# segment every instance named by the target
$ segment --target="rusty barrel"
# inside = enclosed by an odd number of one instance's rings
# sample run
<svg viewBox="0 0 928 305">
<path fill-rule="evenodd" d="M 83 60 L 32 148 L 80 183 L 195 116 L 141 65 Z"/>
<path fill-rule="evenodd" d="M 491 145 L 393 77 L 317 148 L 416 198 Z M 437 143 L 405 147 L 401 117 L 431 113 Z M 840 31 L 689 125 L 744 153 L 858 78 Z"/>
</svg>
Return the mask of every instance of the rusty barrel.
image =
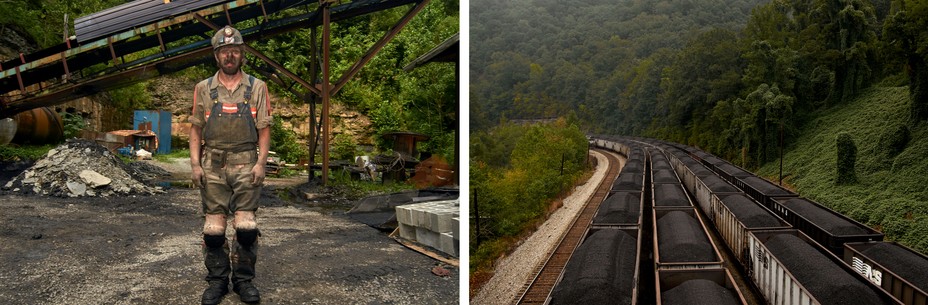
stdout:
<svg viewBox="0 0 928 305">
<path fill-rule="evenodd" d="M 16 132 L 12 142 L 22 144 L 28 143 L 35 144 L 46 144 L 59 142 L 64 138 L 63 129 L 64 131 L 62 118 L 54 111 L 47 107 L 40 107 L 28 111 L 22 112 L 13 117 L 17 122 Z"/>
</svg>

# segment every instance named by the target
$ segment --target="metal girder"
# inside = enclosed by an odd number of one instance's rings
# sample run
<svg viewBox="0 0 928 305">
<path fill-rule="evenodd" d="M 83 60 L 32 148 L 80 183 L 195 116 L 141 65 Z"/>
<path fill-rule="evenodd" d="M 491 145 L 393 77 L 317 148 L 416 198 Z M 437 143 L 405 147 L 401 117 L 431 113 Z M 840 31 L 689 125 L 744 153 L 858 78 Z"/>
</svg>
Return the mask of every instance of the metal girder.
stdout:
<svg viewBox="0 0 928 305">
<path fill-rule="evenodd" d="M 322 6 L 323 30 L 322 41 L 323 63 L 322 72 L 321 97 L 323 105 L 322 114 L 322 124 L 323 154 L 322 177 L 323 185 L 327 185 L 329 170 L 329 125 L 330 127 L 329 113 L 331 93 L 330 86 L 330 23 L 330 6 L 321 1 Z"/>
<path fill-rule="evenodd" d="M 409 21 L 419 13 L 431 0 L 423 0 L 410 9 L 385 35 L 370 48 L 361 59 L 345 72 L 334 85 L 331 94 L 334 95 L 353 77 L 359 72 L 361 68 L 365 65 L 390 41 L 407 25 Z"/>
<path fill-rule="evenodd" d="M 300 84 L 307 89 L 316 94 L 321 94 L 320 90 L 294 73 L 290 71 L 283 66 L 247 44 L 242 44 L 245 50 L 279 71 L 292 80 Z M 214 23 L 199 15 L 194 15 L 197 20 L 211 28 L 218 31 L 220 27 Z"/>
<path fill-rule="evenodd" d="M 87 96 L 111 89 L 119 88 L 143 80 L 152 78 L 160 75 L 178 71 L 201 62 L 211 53 L 211 48 L 203 48 L 186 54 L 127 70 L 105 75 L 95 79 L 66 87 L 66 88 L 27 99 L 23 99 L 12 101 L 7 101 L 0 112 L 0 118 L 12 116 L 20 112 L 35 108 L 55 105 L 65 101 Z"/>
</svg>

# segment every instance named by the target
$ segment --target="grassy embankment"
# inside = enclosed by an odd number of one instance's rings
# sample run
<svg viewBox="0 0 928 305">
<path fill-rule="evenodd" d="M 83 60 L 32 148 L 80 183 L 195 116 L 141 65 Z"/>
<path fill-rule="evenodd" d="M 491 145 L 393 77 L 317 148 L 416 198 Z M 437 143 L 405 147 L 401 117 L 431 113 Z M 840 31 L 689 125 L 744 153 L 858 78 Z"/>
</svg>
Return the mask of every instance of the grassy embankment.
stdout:
<svg viewBox="0 0 928 305">
<path fill-rule="evenodd" d="M 928 172 L 928 121 L 908 126 L 911 132 L 911 139 L 902 151 L 895 155 L 887 154 L 887 144 L 879 140 L 896 132 L 898 126 L 907 122 L 908 114 L 908 87 L 875 87 L 864 92 L 855 99 L 813 114 L 812 119 L 786 149 L 783 164 L 784 183 L 790 185 L 802 196 L 810 198 L 841 213 L 872 227 L 886 234 L 886 239 L 899 242 L 923 253 L 928 253 L 928 184 L 925 179 Z M 839 132 L 846 132 L 852 136 L 857 147 L 856 174 L 859 182 L 852 185 L 836 185 L 836 137 Z M 764 165 L 756 172 L 773 181 L 777 181 L 779 162 L 775 161 Z"/>
</svg>

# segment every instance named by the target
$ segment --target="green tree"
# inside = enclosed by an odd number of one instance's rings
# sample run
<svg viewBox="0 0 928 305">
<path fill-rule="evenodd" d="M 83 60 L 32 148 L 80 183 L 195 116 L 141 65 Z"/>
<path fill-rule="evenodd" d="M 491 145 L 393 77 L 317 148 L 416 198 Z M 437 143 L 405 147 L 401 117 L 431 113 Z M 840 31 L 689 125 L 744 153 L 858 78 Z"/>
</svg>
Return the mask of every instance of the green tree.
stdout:
<svg viewBox="0 0 928 305">
<path fill-rule="evenodd" d="M 911 103 L 909 116 L 912 121 L 916 122 L 928 120 L 928 35 L 924 34 L 928 24 L 928 2 L 916 0 L 895 0 L 894 9 L 886 20 L 883 31 L 889 46 L 888 51 L 892 54 L 902 59 L 905 63 L 905 70 L 909 80 L 909 92 Z"/>
</svg>

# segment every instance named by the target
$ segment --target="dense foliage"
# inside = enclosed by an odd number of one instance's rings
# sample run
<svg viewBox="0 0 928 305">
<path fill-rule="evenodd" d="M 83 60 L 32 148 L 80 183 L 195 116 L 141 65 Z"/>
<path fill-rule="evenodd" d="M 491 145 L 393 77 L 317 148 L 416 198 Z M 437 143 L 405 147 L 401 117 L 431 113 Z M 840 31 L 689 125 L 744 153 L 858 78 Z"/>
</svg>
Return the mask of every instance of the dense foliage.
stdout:
<svg viewBox="0 0 928 305">
<path fill-rule="evenodd" d="M 720 0 L 704 1 L 648 0 L 563 2 L 548 0 L 489 1 L 475 0 L 472 12 L 471 127 L 485 129 L 501 118 L 528 118 L 551 117 L 575 111 L 588 132 L 652 136 L 697 146 L 751 168 L 775 159 L 781 133 L 787 146 L 809 119 L 808 113 L 843 103 L 873 84 L 910 85 L 911 106 L 908 115 L 916 121 L 928 118 L 928 64 L 928 37 L 923 33 L 928 21 L 928 4 L 921 0 L 785 0 L 757 1 Z"/>
<path fill-rule="evenodd" d="M 910 138 L 896 154 L 889 154 L 884 143 L 904 140 L 887 140 L 883 143 L 879 139 L 899 131 L 909 117 L 900 114 L 909 110 L 908 89 L 904 87 L 880 87 L 866 89 L 855 99 L 810 114 L 811 119 L 807 127 L 799 132 L 793 145 L 785 154 L 783 159 L 784 183 L 791 185 L 803 196 L 810 198 L 886 234 L 886 239 L 896 241 L 928 254 L 928 190 L 925 186 L 924 175 L 928 170 L 928 124 L 920 123 L 909 129 Z M 858 183 L 842 185 L 837 185 L 835 157 L 837 153 L 836 136 L 843 132 L 853 137 L 857 149 L 855 171 Z M 779 169 L 778 162 L 769 162 L 758 170 L 758 174 L 776 182 Z"/>
<path fill-rule="evenodd" d="M 484 267 L 507 249 L 508 239 L 530 228 L 546 216 L 552 199 L 569 189 L 581 176 L 586 168 L 588 145 L 587 139 L 577 126 L 563 118 L 551 124 L 521 125 L 506 123 L 488 131 L 471 134 L 470 202 L 472 219 L 479 219 L 479 226 L 475 221 L 471 226 L 471 266 L 477 268 Z"/>
</svg>

